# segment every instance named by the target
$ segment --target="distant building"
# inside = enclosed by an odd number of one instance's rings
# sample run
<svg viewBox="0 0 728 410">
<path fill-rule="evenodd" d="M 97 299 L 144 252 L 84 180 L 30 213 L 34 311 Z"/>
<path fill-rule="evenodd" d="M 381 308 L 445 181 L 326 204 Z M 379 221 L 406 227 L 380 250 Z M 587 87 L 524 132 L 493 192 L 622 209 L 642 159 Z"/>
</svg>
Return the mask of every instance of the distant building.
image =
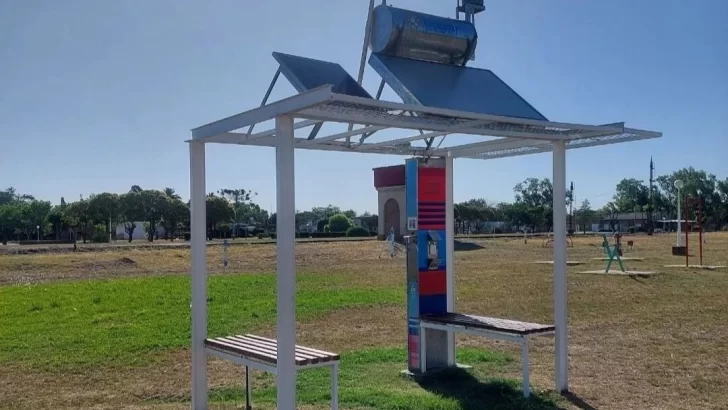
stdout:
<svg viewBox="0 0 728 410">
<path fill-rule="evenodd" d="M 132 240 L 139 239 L 146 239 L 148 235 L 144 227 L 146 222 L 135 222 L 136 227 L 135 228 L 132 235 Z M 116 227 L 115 234 L 115 240 L 128 240 L 129 236 L 125 228 L 125 224 L 121 224 Z M 163 238 L 165 235 L 165 229 L 158 224 L 155 230 L 155 238 Z"/>
<path fill-rule="evenodd" d="M 597 230 L 601 230 L 623 232 L 629 232 L 630 230 L 639 231 L 646 231 L 648 224 L 648 213 L 644 212 L 626 212 L 624 213 L 616 213 L 603 215 L 599 221 L 597 226 Z M 664 219 L 661 213 L 653 213 L 653 228 L 662 228 L 660 220 Z"/>
</svg>

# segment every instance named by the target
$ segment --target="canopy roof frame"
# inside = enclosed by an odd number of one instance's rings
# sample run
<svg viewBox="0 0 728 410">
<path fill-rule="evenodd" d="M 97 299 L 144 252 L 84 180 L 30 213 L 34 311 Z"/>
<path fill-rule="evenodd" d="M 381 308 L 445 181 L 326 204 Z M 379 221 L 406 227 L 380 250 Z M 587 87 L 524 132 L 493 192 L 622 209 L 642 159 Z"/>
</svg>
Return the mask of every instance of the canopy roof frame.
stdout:
<svg viewBox="0 0 728 410">
<path fill-rule="evenodd" d="M 274 147 L 276 151 L 277 233 L 277 337 L 278 341 L 277 408 L 283 410 L 295 409 L 295 259 L 295 180 L 294 153 L 296 148 L 329 151 L 414 156 L 444 157 L 446 162 L 446 239 L 448 292 L 447 297 L 448 311 L 454 311 L 454 228 L 452 163 L 455 158 L 489 159 L 553 151 L 553 276 L 553 292 L 555 335 L 555 385 L 558 392 L 568 391 L 566 199 L 566 149 L 603 145 L 660 137 L 662 133 L 628 128 L 622 123 L 603 125 L 586 125 L 515 118 L 458 111 L 368 99 L 333 93 L 332 87 L 327 85 L 195 128 L 189 141 L 190 154 L 191 204 L 192 345 L 192 409 L 207 409 L 207 358 L 204 342 L 207 337 L 207 308 L 205 143 L 216 143 Z M 405 138 L 393 138 L 389 142 L 353 143 L 348 140 L 354 135 L 363 135 L 389 128 L 419 130 L 423 134 Z M 316 138 L 295 137 L 294 130 L 311 126 L 317 127 L 326 122 L 363 125 L 358 129 Z M 444 147 L 412 146 L 410 142 L 445 135 L 464 134 L 490 138 L 482 141 Z M 235 131 L 274 119 L 276 128 L 254 134 Z M 447 361 L 454 364 L 454 341 Z"/>
<path fill-rule="evenodd" d="M 316 138 L 296 138 L 296 148 L 316 150 L 423 156 L 446 156 L 449 151 L 456 158 L 488 159 L 549 151 L 550 141 L 567 140 L 567 149 L 601 145 L 660 137 L 661 133 L 624 127 L 624 122 L 602 125 L 591 125 L 535 120 L 459 111 L 378 100 L 333 93 L 330 86 L 323 86 L 279 101 L 196 128 L 192 130 L 193 139 L 208 142 L 275 147 L 275 128 L 253 134 L 234 131 L 271 120 L 280 115 L 288 115 L 305 120 L 294 124 L 294 129 L 316 126 L 328 122 L 344 124 L 359 124 L 365 127 Z M 485 137 L 481 143 L 471 143 L 437 148 L 413 145 L 412 142 L 454 134 L 459 134 Z M 398 137 L 370 143 L 346 141 L 353 136 L 368 134 L 385 129 L 407 129 L 424 133 L 405 138 Z M 504 148 L 498 148 L 494 138 L 520 140 L 504 152 Z"/>
</svg>

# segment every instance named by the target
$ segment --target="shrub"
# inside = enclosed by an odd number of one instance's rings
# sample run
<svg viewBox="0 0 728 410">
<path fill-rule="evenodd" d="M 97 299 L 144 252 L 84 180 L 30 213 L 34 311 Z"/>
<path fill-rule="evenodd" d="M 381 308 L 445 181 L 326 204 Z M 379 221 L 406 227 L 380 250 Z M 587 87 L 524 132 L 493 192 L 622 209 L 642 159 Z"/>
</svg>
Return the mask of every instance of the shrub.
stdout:
<svg viewBox="0 0 728 410">
<path fill-rule="evenodd" d="M 364 228 L 362 227 L 350 227 L 346 232 L 346 237 L 366 237 L 370 236 L 370 232 Z"/>
<path fill-rule="evenodd" d="M 102 224 L 98 224 L 100 225 L 95 225 L 94 228 L 92 236 L 92 241 L 96 243 L 108 243 L 109 241 L 109 236 L 106 231 L 106 226 Z"/>
<path fill-rule="evenodd" d="M 334 232 L 346 232 L 351 226 L 352 228 L 353 223 L 346 215 L 342 214 L 337 214 L 330 217 L 328 223 L 329 231 Z"/>
</svg>

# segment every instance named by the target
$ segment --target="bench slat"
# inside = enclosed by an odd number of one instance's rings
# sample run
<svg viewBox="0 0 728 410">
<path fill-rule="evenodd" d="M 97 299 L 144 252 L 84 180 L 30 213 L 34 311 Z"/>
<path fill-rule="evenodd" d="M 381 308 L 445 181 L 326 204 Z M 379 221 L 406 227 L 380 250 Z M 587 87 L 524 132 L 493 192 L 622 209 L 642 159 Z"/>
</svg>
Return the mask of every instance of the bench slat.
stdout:
<svg viewBox="0 0 728 410">
<path fill-rule="evenodd" d="M 320 357 L 325 358 L 333 358 L 331 360 L 339 360 L 340 358 L 338 354 L 311 348 L 302 346 L 296 346 L 297 349 L 310 354 L 314 354 Z M 246 334 L 246 337 L 252 338 L 276 344 L 277 346 L 277 341 L 273 339 L 264 338 L 256 335 Z"/>
<path fill-rule="evenodd" d="M 478 329 L 490 330 L 521 335 L 528 335 L 532 334 L 553 332 L 556 328 L 552 325 L 548 325 L 517 321 L 505 319 L 455 313 L 447 313 L 445 314 L 432 314 L 420 316 L 420 320 L 425 322 L 439 324 L 460 326 Z"/>
<path fill-rule="evenodd" d="M 247 357 L 267 363 L 277 365 L 277 340 L 265 338 L 256 335 L 246 334 L 208 339 L 204 340 L 207 347 L 241 357 Z M 340 359 L 338 354 L 323 351 L 297 345 L 295 348 L 295 358 L 296 366 L 301 366 L 336 361 Z"/>
<path fill-rule="evenodd" d="M 247 342 L 266 347 L 277 353 L 277 343 L 273 342 L 259 340 L 251 338 L 247 336 L 236 336 L 231 338 L 243 340 Z M 311 362 L 312 364 L 324 361 L 325 357 L 311 354 L 301 349 L 297 345 L 295 353 L 296 357 L 299 358 L 305 359 Z"/>
<path fill-rule="evenodd" d="M 276 356 L 277 356 L 277 344 L 273 343 L 263 342 L 245 337 L 241 336 L 232 336 L 225 339 L 234 340 L 239 344 L 245 346 L 252 346 L 259 350 L 263 350 L 267 351 Z M 320 362 L 320 358 L 309 355 L 303 354 L 297 348 L 295 352 L 295 357 L 297 361 L 304 361 L 308 364 L 312 364 Z"/>
<path fill-rule="evenodd" d="M 218 339 L 212 340 L 206 340 L 206 345 L 211 348 L 222 351 L 233 355 L 252 358 L 270 364 L 277 364 L 277 357 L 254 350 L 247 349 L 243 349 L 239 346 L 222 341 Z"/>
</svg>

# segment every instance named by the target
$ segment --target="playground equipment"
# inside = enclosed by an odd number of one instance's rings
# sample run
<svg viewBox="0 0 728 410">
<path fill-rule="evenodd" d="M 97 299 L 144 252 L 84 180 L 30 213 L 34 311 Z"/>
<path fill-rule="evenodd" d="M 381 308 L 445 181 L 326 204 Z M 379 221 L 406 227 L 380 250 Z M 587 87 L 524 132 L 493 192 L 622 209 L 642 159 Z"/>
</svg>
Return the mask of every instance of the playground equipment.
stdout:
<svg viewBox="0 0 728 410">
<path fill-rule="evenodd" d="M 630 271 L 625 269 L 623 261 L 627 260 L 640 261 L 645 259 L 643 258 L 632 258 L 622 257 L 621 242 L 621 234 L 615 234 L 615 243 L 611 247 L 608 238 L 606 234 L 602 234 L 602 246 L 604 253 L 608 256 L 605 258 L 593 258 L 597 260 L 606 260 L 606 265 L 604 271 L 600 270 L 581 272 L 581 273 L 604 274 L 610 274 L 615 273 L 610 270 L 614 261 L 617 261 L 620 269 L 618 274 L 629 275 L 646 276 L 656 273 L 651 271 Z"/>
<path fill-rule="evenodd" d="M 612 258 L 611 254 L 616 253 L 620 261 L 643 261 L 645 258 L 635 257 L 623 257 L 624 253 L 622 249 L 622 235 L 618 232 L 613 235 L 615 239 L 615 243 L 613 248 L 610 248 L 609 242 L 606 234 L 602 234 L 603 241 L 602 242 L 602 250 L 606 257 L 596 258 L 592 259 L 599 260 L 603 260 L 608 261 Z M 627 246 L 629 250 L 632 250 L 634 246 L 634 240 L 627 240 Z"/>
<path fill-rule="evenodd" d="M 379 10 L 376 14 L 371 0 L 358 80 L 354 80 L 339 64 L 274 52 L 279 67 L 260 107 L 192 129 L 190 146 L 191 208 L 192 340 L 192 409 L 207 409 L 207 356 L 216 355 L 238 363 L 248 363 L 255 358 L 247 344 L 215 343 L 222 338 L 208 339 L 205 236 L 206 217 L 205 144 L 214 143 L 274 147 L 276 151 L 276 237 L 277 311 L 276 340 L 266 340 L 268 361 L 276 367 L 265 367 L 276 373 L 278 410 L 295 410 L 296 371 L 307 367 L 298 361 L 299 353 L 316 351 L 296 345 L 295 288 L 295 149 L 384 154 L 411 157 L 406 164 L 408 170 L 407 190 L 416 185 L 417 198 L 407 201 L 409 236 L 418 241 L 417 252 L 408 253 L 408 275 L 416 276 L 417 281 L 408 281 L 408 331 L 409 367 L 422 373 L 441 364 L 455 366 L 455 331 L 522 342 L 530 335 L 555 334 L 555 390 L 568 391 L 566 251 L 566 150 L 660 137 L 661 133 L 627 128 L 622 123 L 588 125 L 549 121 L 490 70 L 466 67 L 477 43 L 466 33 L 475 33 L 474 14 L 482 10 L 482 1 L 460 0 L 457 10 L 465 13 L 465 22 L 408 11 Z M 490 159 L 553 151 L 553 275 L 554 326 L 455 313 L 454 278 L 453 162 L 455 158 Z M 383 78 L 375 99 L 361 85 L 366 56 L 376 30 L 400 34 L 379 52 L 372 52 L 368 63 Z M 281 73 L 299 94 L 268 104 L 269 95 Z M 385 84 L 394 90 L 404 103 L 377 100 Z M 347 132 L 340 129 L 323 137 L 317 134 L 328 124 L 349 124 Z M 407 25 L 389 24 L 386 15 L 406 16 Z M 275 128 L 253 133 L 254 125 L 274 120 Z M 406 130 L 412 134 L 405 137 L 375 132 L 387 129 Z M 307 137 L 295 136 L 295 130 L 311 127 Z M 447 62 L 428 60 L 427 56 L 451 56 Z M 527 383 L 527 349 L 524 349 L 524 383 Z M 450 134 L 466 134 L 472 137 L 467 143 Z M 332 408 L 336 402 L 336 390 L 332 379 Z M 337 354 L 319 353 L 333 362 Z M 414 356 L 416 348 L 427 349 L 424 355 Z M 230 336 L 222 340 L 241 340 L 245 336 Z M 427 359 L 418 368 L 413 359 Z M 452 30 L 469 24 L 472 29 Z M 473 49 L 463 51 L 462 43 Z M 358 143 L 350 139 L 360 135 Z"/>
<path fill-rule="evenodd" d="M 697 204 L 697 218 L 699 238 L 699 266 L 703 266 L 703 217 L 702 213 L 703 205 L 703 201 L 702 196 L 694 197 L 685 196 L 684 204 L 685 202 L 684 211 L 684 220 L 688 222 L 688 217 L 691 209 L 691 205 Z M 692 224 L 688 223 L 685 230 L 685 266 L 689 267 L 689 234 L 692 229 Z"/>
<path fill-rule="evenodd" d="M 608 256 L 608 260 L 605 269 L 604 273 L 609 273 L 610 268 L 614 260 L 616 259 L 622 272 L 626 272 L 621 258 L 622 254 L 620 241 L 621 235 L 615 235 L 615 243 L 613 248 L 610 248 L 609 242 L 607 238 L 606 234 L 603 234 L 603 245 L 604 249 Z"/>
<path fill-rule="evenodd" d="M 684 199 L 683 218 L 686 222 L 684 234 L 684 244 L 681 248 L 684 253 L 685 259 L 685 265 L 666 265 L 666 267 L 673 268 L 678 268 L 685 267 L 689 268 L 710 269 L 710 270 L 724 268 L 726 267 L 724 266 L 703 265 L 703 247 L 704 243 L 703 228 L 703 213 L 703 201 L 702 196 L 698 195 L 697 197 L 686 196 Z M 697 206 L 698 244 L 699 265 L 690 265 L 689 261 L 690 255 L 690 248 L 689 235 L 693 228 L 693 223 L 688 219 L 692 209 L 691 206 Z M 677 255 L 682 257 L 682 254 Z M 673 249 L 673 256 L 675 253 Z"/>
</svg>

